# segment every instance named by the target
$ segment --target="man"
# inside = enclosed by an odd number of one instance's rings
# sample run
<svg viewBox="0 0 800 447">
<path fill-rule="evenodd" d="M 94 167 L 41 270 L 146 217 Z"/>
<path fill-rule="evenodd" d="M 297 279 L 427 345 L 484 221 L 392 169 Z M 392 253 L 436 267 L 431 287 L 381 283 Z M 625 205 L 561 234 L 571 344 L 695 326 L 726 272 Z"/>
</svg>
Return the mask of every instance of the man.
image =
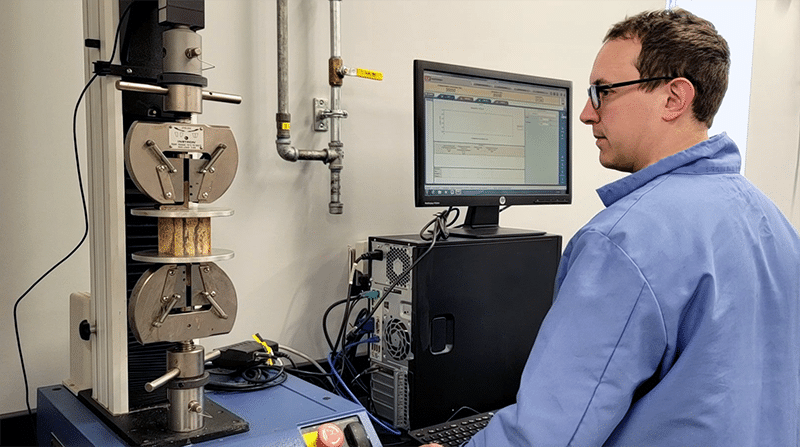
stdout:
<svg viewBox="0 0 800 447">
<path fill-rule="evenodd" d="M 523 373 L 516 404 L 498 411 L 486 428 L 473 437 L 466 447 L 541 446 L 797 446 L 800 404 L 800 237 L 774 205 L 740 174 L 741 158 L 736 145 L 724 134 L 708 138 L 708 129 L 726 91 L 730 50 L 710 23 L 682 10 L 643 13 L 620 22 L 609 31 L 593 65 L 588 101 L 579 118 L 593 129 L 601 165 L 632 174 L 597 190 L 606 207 L 575 235 L 566 247 L 556 280 L 556 299 L 542 326 Z"/>
</svg>

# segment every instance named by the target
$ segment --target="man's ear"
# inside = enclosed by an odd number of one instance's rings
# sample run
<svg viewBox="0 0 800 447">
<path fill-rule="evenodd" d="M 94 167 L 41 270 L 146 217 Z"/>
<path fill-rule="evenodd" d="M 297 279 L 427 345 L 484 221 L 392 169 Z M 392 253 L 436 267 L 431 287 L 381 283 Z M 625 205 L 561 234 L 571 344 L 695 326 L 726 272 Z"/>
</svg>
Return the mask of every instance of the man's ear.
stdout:
<svg viewBox="0 0 800 447">
<path fill-rule="evenodd" d="M 670 81 L 665 87 L 667 92 L 667 100 L 663 110 L 663 118 L 667 121 L 672 121 L 687 113 L 691 113 L 691 106 L 696 94 L 695 88 L 689 80 L 683 77 L 679 77 Z"/>
</svg>

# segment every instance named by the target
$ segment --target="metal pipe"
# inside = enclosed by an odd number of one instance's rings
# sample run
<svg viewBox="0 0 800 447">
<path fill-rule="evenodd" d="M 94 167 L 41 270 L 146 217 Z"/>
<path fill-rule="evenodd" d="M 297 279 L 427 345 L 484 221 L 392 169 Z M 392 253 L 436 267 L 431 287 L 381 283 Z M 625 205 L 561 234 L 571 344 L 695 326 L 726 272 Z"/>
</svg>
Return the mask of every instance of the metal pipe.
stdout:
<svg viewBox="0 0 800 447">
<path fill-rule="evenodd" d="M 345 115 L 336 112 L 341 111 L 341 82 L 331 82 L 331 91 L 330 106 L 333 113 L 331 118 L 329 151 L 333 154 L 333 159 L 330 164 L 330 189 L 331 198 L 329 204 L 329 214 L 343 214 L 343 205 L 340 200 L 341 196 L 341 172 L 343 165 L 342 161 L 344 156 L 343 147 L 341 140 L 341 121 Z M 330 20 L 331 60 L 341 60 L 341 0 L 330 0 Z M 330 77 L 337 75 L 341 77 L 340 73 L 331 73 Z"/>
<path fill-rule="evenodd" d="M 277 26 L 278 78 L 278 113 L 284 113 L 288 114 L 288 19 L 287 4 L 288 0 L 277 0 L 277 18 L 278 22 Z"/>
<path fill-rule="evenodd" d="M 276 115 L 277 134 L 276 147 L 279 155 L 285 160 L 293 162 L 299 160 L 316 160 L 328 162 L 330 156 L 328 150 L 298 150 L 291 145 L 291 135 L 290 131 L 291 121 L 291 116 L 288 110 L 288 93 L 289 89 L 288 74 L 288 0 L 277 0 L 277 23 L 278 83 L 278 111 Z"/>
<path fill-rule="evenodd" d="M 319 150 L 298 150 L 291 145 L 291 116 L 288 110 L 288 91 L 289 87 L 288 76 L 288 0 L 277 0 L 277 42 L 278 64 L 278 111 L 276 115 L 277 136 L 276 141 L 276 148 L 280 157 L 287 161 L 310 160 L 318 160 L 330 165 L 331 175 L 331 203 L 329 207 L 330 214 L 341 214 L 343 205 L 339 202 L 340 194 L 340 173 L 342 166 L 343 151 L 339 139 L 342 114 L 333 113 L 330 117 L 332 126 L 331 141 L 328 148 Z M 331 52 L 338 57 L 340 51 L 340 0 L 333 0 L 331 4 Z M 340 112 L 340 86 L 332 86 L 331 92 L 331 108 L 333 112 Z"/>
<path fill-rule="evenodd" d="M 289 0 L 277 0 L 277 21 L 278 85 L 278 111 L 276 115 L 277 136 L 276 143 L 276 147 L 279 155 L 284 159 L 290 161 L 297 161 L 299 158 L 299 153 L 295 148 L 291 146 L 290 127 L 291 117 L 288 111 L 288 15 L 287 6 Z"/>
</svg>

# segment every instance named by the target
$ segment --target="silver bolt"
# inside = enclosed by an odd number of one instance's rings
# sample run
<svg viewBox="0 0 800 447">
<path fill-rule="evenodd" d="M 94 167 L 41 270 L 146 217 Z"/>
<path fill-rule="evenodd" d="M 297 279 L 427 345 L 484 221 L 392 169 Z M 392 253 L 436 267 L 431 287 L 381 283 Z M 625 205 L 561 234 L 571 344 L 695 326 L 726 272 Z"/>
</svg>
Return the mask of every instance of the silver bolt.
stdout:
<svg viewBox="0 0 800 447">
<path fill-rule="evenodd" d="M 203 192 L 202 194 L 202 198 L 207 198 L 209 196 L 208 192 Z"/>
<path fill-rule="evenodd" d="M 210 294 L 213 298 L 214 297 L 216 296 L 216 291 L 211 291 Z"/>
<path fill-rule="evenodd" d="M 172 193 L 170 192 L 168 192 L 164 195 L 168 198 L 171 198 L 172 197 Z"/>
<path fill-rule="evenodd" d="M 213 167 L 209 168 L 209 172 L 212 173 L 216 172 L 215 171 L 215 168 L 212 166 Z"/>
<path fill-rule="evenodd" d="M 202 413 L 202 407 L 199 402 L 193 400 L 189 402 L 188 409 L 190 412 L 201 413 Z"/>
<path fill-rule="evenodd" d="M 130 68 L 127 68 L 126 71 L 127 74 L 132 74 L 133 72 L 134 71 Z"/>
</svg>

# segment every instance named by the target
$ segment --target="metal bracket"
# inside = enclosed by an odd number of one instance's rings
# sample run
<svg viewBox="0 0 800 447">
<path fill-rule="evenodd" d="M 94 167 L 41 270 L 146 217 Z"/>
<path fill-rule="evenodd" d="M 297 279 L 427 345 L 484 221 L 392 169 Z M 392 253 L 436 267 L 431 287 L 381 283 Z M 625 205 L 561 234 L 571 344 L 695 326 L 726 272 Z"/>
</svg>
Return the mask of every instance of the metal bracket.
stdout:
<svg viewBox="0 0 800 447">
<path fill-rule="evenodd" d="M 162 193 L 165 199 L 164 203 L 175 203 L 175 195 L 174 190 L 170 176 L 170 171 L 168 167 L 164 165 L 157 165 L 156 170 L 157 174 L 162 191 Z"/>
<path fill-rule="evenodd" d="M 315 117 L 314 130 L 320 132 L 324 132 L 329 130 L 327 116 L 325 113 L 329 108 L 328 104 L 328 100 L 323 98 L 313 98 L 313 116 Z"/>
<path fill-rule="evenodd" d="M 210 267 L 206 264 L 201 264 L 199 267 L 199 271 L 204 291 L 200 292 L 200 293 L 211 305 L 215 314 L 222 319 L 228 319 L 228 316 L 214 298 L 218 294 L 214 288 L 214 285 L 210 276 Z"/>
<path fill-rule="evenodd" d="M 161 73 L 161 70 L 145 67 L 127 66 L 111 64 L 106 61 L 94 61 L 94 73 L 100 76 L 106 76 L 110 75 L 128 79 L 133 79 L 155 83 Z"/>
<path fill-rule="evenodd" d="M 162 289 L 161 300 L 163 304 L 160 315 L 152 323 L 153 327 L 161 327 L 169 314 L 174 307 L 180 297 L 180 295 L 173 293 L 176 279 L 177 267 L 176 265 L 170 265 L 165 276 L 163 288 Z"/>
</svg>

